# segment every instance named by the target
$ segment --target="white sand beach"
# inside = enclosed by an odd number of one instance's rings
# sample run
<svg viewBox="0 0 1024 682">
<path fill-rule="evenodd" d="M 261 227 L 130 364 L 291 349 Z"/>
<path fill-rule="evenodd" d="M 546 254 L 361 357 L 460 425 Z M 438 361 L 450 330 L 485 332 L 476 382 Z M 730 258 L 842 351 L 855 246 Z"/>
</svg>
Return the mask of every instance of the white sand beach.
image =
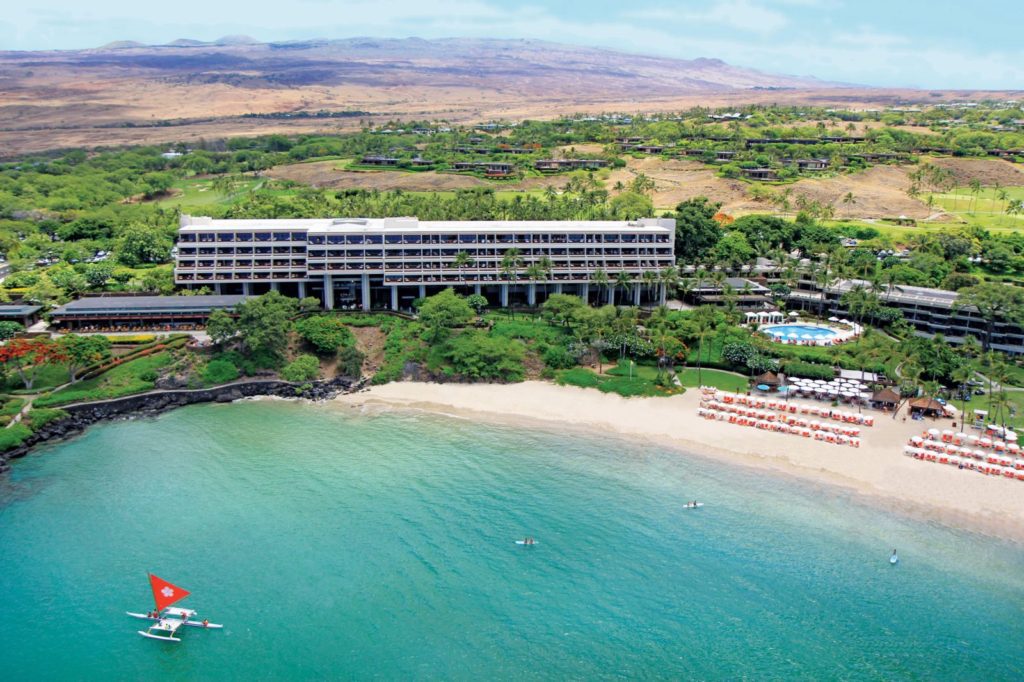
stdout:
<svg viewBox="0 0 1024 682">
<path fill-rule="evenodd" d="M 1024 541 L 1024 482 L 993 477 L 938 464 L 914 460 L 901 453 L 908 438 L 930 427 L 949 428 L 950 420 L 906 421 L 878 413 L 873 427 L 862 428 L 862 448 L 854 448 L 699 418 L 696 414 L 701 392 L 692 388 L 683 395 L 664 398 L 626 398 L 593 390 L 533 381 L 510 385 L 472 384 L 393 383 L 338 397 L 337 403 L 361 410 L 416 409 L 516 424 L 541 421 L 561 424 L 590 432 L 604 431 L 649 439 L 655 443 L 743 465 L 768 468 L 813 481 L 850 488 L 898 511 L 919 515 L 950 525 Z"/>
</svg>

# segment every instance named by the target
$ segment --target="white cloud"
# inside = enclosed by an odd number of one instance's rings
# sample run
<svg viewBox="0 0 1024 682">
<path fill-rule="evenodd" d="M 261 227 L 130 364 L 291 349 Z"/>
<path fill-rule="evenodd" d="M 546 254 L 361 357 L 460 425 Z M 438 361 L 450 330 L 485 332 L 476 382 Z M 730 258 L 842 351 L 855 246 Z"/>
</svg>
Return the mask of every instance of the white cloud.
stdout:
<svg viewBox="0 0 1024 682">
<path fill-rule="evenodd" d="M 722 28 L 760 34 L 773 33 L 789 25 L 789 20 L 785 14 L 751 0 L 713 0 L 709 5 L 700 10 L 686 9 L 678 6 L 645 8 L 624 13 L 625 17 L 658 22 L 671 22 L 682 28 Z"/>
</svg>

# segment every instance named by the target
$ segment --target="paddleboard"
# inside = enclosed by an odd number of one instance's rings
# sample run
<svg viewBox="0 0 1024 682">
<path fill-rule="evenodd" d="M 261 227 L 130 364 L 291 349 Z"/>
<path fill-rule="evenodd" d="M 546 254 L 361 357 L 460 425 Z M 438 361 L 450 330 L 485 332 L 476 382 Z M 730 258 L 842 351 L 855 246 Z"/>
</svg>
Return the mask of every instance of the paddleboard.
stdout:
<svg viewBox="0 0 1024 682">
<path fill-rule="evenodd" d="M 894 555 L 890 557 L 890 564 L 894 565 L 898 563 L 899 561 L 899 557 Z"/>
<path fill-rule="evenodd" d="M 526 541 L 522 540 L 516 540 L 514 544 L 526 546 L 531 546 L 539 544 L 539 543 L 535 541 L 532 543 L 526 543 Z"/>
<path fill-rule="evenodd" d="M 684 510 L 685 509 L 693 509 L 700 508 L 704 506 L 704 503 L 699 502 L 694 505 L 695 504 L 689 504 L 683 505 Z"/>
</svg>

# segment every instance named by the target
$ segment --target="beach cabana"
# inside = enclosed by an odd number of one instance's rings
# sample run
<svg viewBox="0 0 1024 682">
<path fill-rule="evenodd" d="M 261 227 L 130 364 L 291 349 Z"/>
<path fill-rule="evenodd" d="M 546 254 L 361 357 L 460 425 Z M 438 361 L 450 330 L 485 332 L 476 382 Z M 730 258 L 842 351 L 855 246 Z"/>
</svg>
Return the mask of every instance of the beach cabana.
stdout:
<svg viewBox="0 0 1024 682">
<path fill-rule="evenodd" d="M 888 410 L 895 409 L 900 402 L 901 398 L 897 392 L 891 388 L 887 387 L 873 393 L 870 400 L 872 407 L 879 409 Z"/>
<path fill-rule="evenodd" d="M 943 405 L 929 396 L 924 396 L 910 400 L 910 406 L 911 414 L 933 417 L 940 417 L 944 415 L 945 411 Z"/>
<path fill-rule="evenodd" d="M 754 383 L 760 386 L 761 385 L 767 386 L 769 390 L 776 390 L 782 383 L 780 378 L 775 373 L 768 371 L 756 378 Z"/>
</svg>

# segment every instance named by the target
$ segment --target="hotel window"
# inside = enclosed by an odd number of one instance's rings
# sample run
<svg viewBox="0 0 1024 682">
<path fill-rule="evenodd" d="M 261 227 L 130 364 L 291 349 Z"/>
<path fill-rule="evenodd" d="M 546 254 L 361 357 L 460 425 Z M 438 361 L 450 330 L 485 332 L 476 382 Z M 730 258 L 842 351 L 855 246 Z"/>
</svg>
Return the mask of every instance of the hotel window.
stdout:
<svg viewBox="0 0 1024 682">
<path fill-rule="evenodd" d="M 273 232 L 273 241 L 290 241 L 290 233 L 286 232 Z"/>
<path fill-rule="evenodd" d="M 230 232 L 217 232 L 216 235 L 218 241 L 225 242 L 233 242 L 235 238 L 234 233 Z"/>
<path fill-rule="evenodd" d="M 316 245 L 324 244 L 324 236 L 319 235 L 315 235 L 308 238 L 308 243 L 311 244 L 318 244 Z"/>
<path fill-rule="evenodd" d="M 196 235 L 193 233 L 180 233 L 178 241 L 181 242 L 196 242 Z"/>
<path fill-rule="evenodd" d="M 303 242 L 307 240 L 307 234 L 304 232 L 291 232 L 291 241 L 299 241 Z"/>
<path fill-rule="evenodd" d="M 249 242 L 253 241 L 253 234 L 248 232 L 244 232 L 240 233 L 236 233 L 235 240 L 239 242 Z"/>
</svg>

